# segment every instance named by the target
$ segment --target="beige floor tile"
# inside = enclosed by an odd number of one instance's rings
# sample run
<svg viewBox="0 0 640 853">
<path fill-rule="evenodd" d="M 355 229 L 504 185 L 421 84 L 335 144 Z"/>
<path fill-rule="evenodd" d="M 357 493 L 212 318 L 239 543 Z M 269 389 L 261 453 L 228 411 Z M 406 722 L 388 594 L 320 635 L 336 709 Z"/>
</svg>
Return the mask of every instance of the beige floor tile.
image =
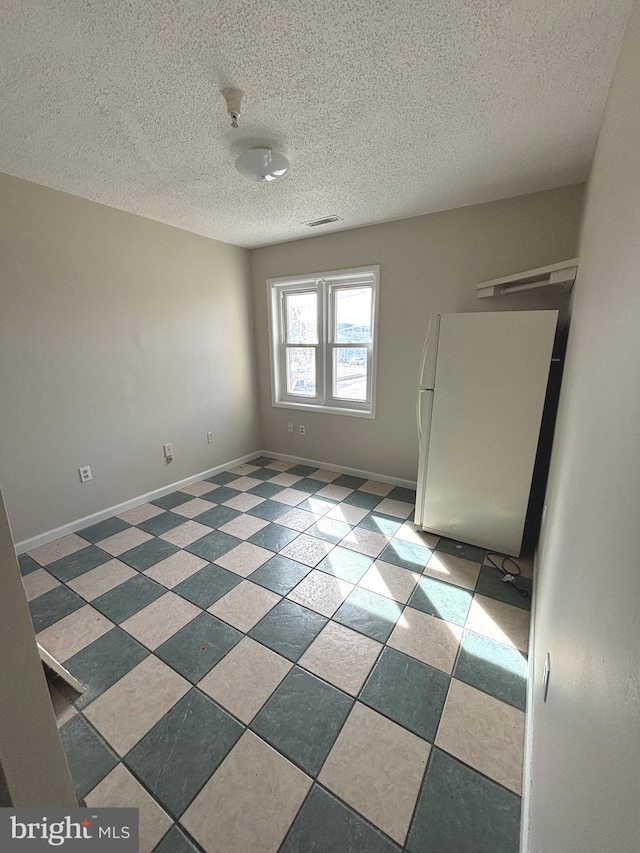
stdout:
<svg viewBox="0 0 640 853">
<path fill-rule="evenodd" d="M 242 476 L 227 485 L 231 488 L 235 490 L 244 492 L 250 489 L 262 484 L 262 480 L 254 478 L 250 476 Z"/>
<path fill-rule="evenodd" d="M 208 853 L 276 853 L 297 813 L 312 783 L 311 779 L 249 730 L 242 737 L 188 809 L 181 821 L 187 830 Z"/>
<path fill-rule="evenodd" d="M 153 655 L 150 655 L 89 705 L 83 713 L 121 757 L 125 755 L 176 703 L 192 687 L 187 681 Z"/>
<path fill-rule="evenodd" d="M 401 845 L 405 840 L 430 750 L 430 745 L 398 725 L 360 703 L 356 703 L 325 763 L 318 780 Z"/>
<path fill-rule="evenodd" d="M 359 487 L 359 490 L 364 492 L 384 497 L 395 487 L 391 484 L 385 483 L 377 481 L 369 480 Z"/>
<path fill-rule="evenodd" d="M 123 622 L 119 626 L 152 651 L 183 627 L 201 612 L 199 608 L 172 592 L 168 592 Z"/>
<path fill-rule="evenodd" d="M 243 577 L 247 577 L 254 571 L 275 555 L 274 552 L 248 542 L 243 542 L 217 559 L 216 564 Z"/>
<path fill-rule="evenodd" d="M 327 513 L 325 517 L 348 523 L 351 525 L 356 525 L 360 523 L 365 516 L 369 514 L 369 510 L 360 507 L 348 505 L 343 503 L 336 506 Z"/>
<path fill-rule="evenodd" d="M 88 601 L 90 601 L 114 588 L 137 574 L 138 572 L 115 558 L 73 579 L 67 583 L 69 587 Z"/>
<path fill-rule="evenodd" d="M 139 853 L 152 853 L 157 844 L 173 824 L 171 818 L 163 811 L 159 805 L 121 763 L 103 779 L 85 798 L 87 806 L 91 808 L 117 807 L 122 808 L 132 807 L 139 809 Z"/>
<path fill-rule="evenodd" d="M 60 662 L 63 662 L 112 629 L 115 625 L 90 605 L 85 605 L 42 631 L 37 636 L 38 643 Z"/>
<path fill-rule="evenodd" d="M 214 484 L 204 480 L 202 481 L 198 481 L 189 485 L 181 487 L 180 491 L 186 494 L 192 495 L 194 497 L 200 497 L 209 492 L 214 488 Z"/>
<path fill-rule="evenodd" d="M 243 581 L 212 605 L 208 611 L 234 627 L 246 633 L 281 600 L 280 596 L 249 581 Z"/>
<path fill-rule="evenodd" d="M 249 463 L 244 463 L 229 469 L 230 473 L 236 474 L 240 476 L 244 476 L 249 475 L 255 471 L 259 470 L 259 466 L 253 465 Z"/>
<path fill-rule="evenodd" d="M 131 527 L 105 539 L 96 543 L 98 547 L 115 557 L 116 557 L 137 546 L 153 538 L 150 534 L 135 527 Z"/>
<path fill-rule="evenodd" d="M 41 568 L 22 577 L 22 581 L 27 600 L 30 601 L 51 590 L 60 585 L 60 582 L 52 575 L 44 569 Z"/>
<path fill-rule="evenodd" d="M 207 510 L 211 509 L 215 504 L 214 502 L 197 497 L 171 509 L 171 511 L 186 518 L 192 519 L 196 517 Z"/>
<path fill-rule="evenodd" d="M 470 590 L 474 590 L 481 567 L 481 564 L 437 551 L 432 554 L 424 570 L 424 574 Z"/>
<path fill-rule="evenodd" d="M 388 641 L 388 645 L 423 662 L 450 674 L 454 666 L 463 631 L 461 627 L 409 607 L 403 611 L 402 617 L 396 625 Z"/>
<path fill-rule="evenodd" d="M 420 578 L 419 574 L 377 559 L 374 564 L 370 567 L 358 583 L 359 586 L 384 596 L 406 604 Z"/>
<path fill-rule="evenodd" d="M 160 535 L 161 538 L 181 548 L 184 548 L 211 532 L 211 528 L 194 520 L 190 520 Z"/>
<path fill-rule="evenodd" d="M 339 472 L 327 470 L 328 469 L 319 469 L 308 475 L 310 479 L 314 479 L 323 482 L 327 483 L 331 483 L 341 475 Z"/>
<path fill-rule="evenodd" d="M 265 467 L 271 470 L 276 470 L 281 472 L 286 471 L 295 466 L 298 463 L 283 461 L 285 460 L 275 460 L 274 462 L 270 463 Z"/>
<path fill-rule="evenodd" d="M 273 496 L 271 500 L 291 506 L 295 506 L 305 500 L 310 496 L 306 493 L 292 488 L 285 488 L 283 491 Z"/>
<path fill-rule="evenodd" d="M 294 665 L 276 653 L 248 637 L 244 637 L 204 678 L 197 686 L 246 724 L 250 722 L 293 666 Z"/>
<path fill-rule="evenodd" d="M 244 513 L 264 502 L 264 498 L 258 496 L 245 493 L 242 493 L 225 502 L 224 505 L 232 508 Z"/>
<path fill-rule="evenodd" d="M 179 583 L 191 576 L 208 564 L 206 560 L 186 551 L 181 550 L 168 557 L 144 572 L 144 574 L 166 587 L 171 589 Z"/>
<path fill-rule="evenodd" d="M 275 520 L 279 524 L 301 532 L 305 530 L 321 518 L 321 514 L 312 513 L 305 510 L 297 509 L 293 509 L 286 512 Z"/>
<path fill-rule="evenodd" d="M 287 598 L 327 617 L 331 617 L 356 586 L 348 582 L 336 577 L 314 569 L 288 594 Z"/>
<path fill-rule="evenodd" d="M 407 519 L 408 517 L 414 509 L 414 505 L 408 503 L 387 498 L 384 498 L 375 508 L 376 512 L 396 517 L 400 519 Z"/>
<path fill-rule="evenodd" d="M 164 509 L 155 505 L 150 503 L 146 503 L 119 514 L 117 517 L 131 524 L 135 525 L 148 520 L 161 514 L 166 511 Z"/>
<path fill-rule="evenodd" d="M 353 490 L 342 486 L 338 486 L 331 483 L 314 493 L 319 497 L 323 497 L 332 500 L 342 501 L 355 490 Z"/>
<path fill-rule="evenodd" d="M 28 552 L 29 556 L 42 566 L 46 566 L 57 560 L 75 553 L 83 548 L 88 547 L 90 543 L 75 534 L 71 534 Z"/>
<path fill-rule="evenodd" d="M 268 482 L 286 487 L 292 486 L 297 482 L 302 479 L 300 476 L 294 475 L 287 473 L 282 472 L 269 480 Z"/>
<path fill-rule="evenodd" d="M 360 552 L 372 557 L 378 557 L 391 539 L 382 534 L 361 528 L 353 528 L 343 539 L 339 544 L 343 547 Z"/>
<path fill-rule="evenodd" d="M 313 568 L 333 549 L 333 545 L 325 541 L 303 533 L 282 549 L 281 548 L 280 554 L 308 566 Z"/>
<path fill-rule="evenodd" d="M 530 612 L 482 595 L 476 594 L 471 605 L 465 626 L 469 630 L 525 652 L 528 650 Z"/>
<path fill-rule="evenodd" d="M 522 778 L 525 716 L 523 712 L 456 679 L 452 679 L 436 739 L 436 745 L 517 794 L 521 794 Z"/>
<path fill-rule="evenodd" d="M 422 530 L 414 523 L 407 520 L 395 534 L 395 538 L 415 544 L 418 544 L 433 550 L 440 541 L 440 536 Z"/>
<path fill-rule="evenodd" d="M 219 528 L 222 531 L 243 540 L 247 539 L 269 524 L 269 521 L 247 514 L 242 514 Z"/>
<path fill-rule="evenodd" d="M 329 622 L 300 659 L 299 664 L 340 689 L 354 696 L 359 692 L 383 647 L 380 643 L 346 627 L 334 622 Z"/>
</svg>

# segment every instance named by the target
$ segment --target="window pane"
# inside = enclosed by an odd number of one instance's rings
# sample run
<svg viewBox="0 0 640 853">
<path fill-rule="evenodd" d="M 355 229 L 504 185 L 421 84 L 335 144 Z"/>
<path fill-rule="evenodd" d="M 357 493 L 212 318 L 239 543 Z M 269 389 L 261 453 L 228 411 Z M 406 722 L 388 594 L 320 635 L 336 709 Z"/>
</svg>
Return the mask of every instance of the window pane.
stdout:
<svg viewBox="0 0 640 853">
<path fill-rule="evenodd" d="M 286 354 L 287 393 L 297 395 L 309 397 L 316 397 L 316 377 L 315 352 L 314 348 L 287 347 Z"/>
<path fill-rule="evenodd" d="M 350 343 L 369 342 L 371 338 L 371 321 L 372 287 L 362 287 L 360 288 L 338 288 L 334 290 L 335 329 L 335 343 Z"/>
<path fill-rule="evenodd" d="M 334 348 L 333 371 L 333 397 L 340 399 L 359 401 L 365 401 L 367 397 L 367 350 L 363 348 L 339 348 Z"/>
<path fill-rule="evenodd" d="M 318 344 L 318 330 L 317 326 L 318 320 L 317 294 L 314 290 L 300 293 L 285 293 L 286 343 L 303 344 Z"/>
</svg>

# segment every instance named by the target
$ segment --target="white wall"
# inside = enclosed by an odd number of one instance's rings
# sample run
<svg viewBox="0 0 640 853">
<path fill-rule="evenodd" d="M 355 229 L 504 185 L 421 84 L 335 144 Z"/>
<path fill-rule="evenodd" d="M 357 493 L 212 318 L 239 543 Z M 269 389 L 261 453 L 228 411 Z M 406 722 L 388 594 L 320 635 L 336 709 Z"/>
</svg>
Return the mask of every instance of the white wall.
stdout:
<svg viewBox="0 0 640 853">
<path fill-rule="evenodd" d="M 15 539 L 20 541 L 259 449 L 251 303 L 248 293 L 248 251 L 0 174 L 0 478 Z M 172 441 L 176 460 L 169 466 L 163 460 L 162 444 Z M 94 480 L 81 485 L 77 468 L 90 464 Z M 215 430 L 215 444 L 207 445 L 205 432 Z"/>
<path fill-rule="evenodd" d="M 566 367 L 547 498 L 548 510 L 540 544 L 535 614 L 534 689 L 532 709 L 532 776 L 529 793 L 530 853 L 636 853 L 640 847 L 640 98 L 640 6 L 636 6 L 627 30 L 605 112 L 588 190 Z M 542 702 L 541 675 L 545 652 L 551 653 L 551 680 L 547 704 Z"/>
<path fill-rule="evenodd" d="M 263 444 L 266 449 L 415 481 L 418 455 L 415 420 L 415 398 L 420 354 L 430 313 L 487 310 L 519 310 L 529 308 L 558 308 L 566 314 L 567 298 L 533 295 L 512 296 L 503 300 L 478 300 L 474 286 L 482 281 L 570 258 L 576 256 L 583 186 L 577 185 L 541 193 L 256 249 L 250 253 L 255 307 Z M 377 415 L 375 420 L 272 408 L 271 404 L 265 279 L 366 265 L 381 264 Z M 287 433 L 288 421 L 307 424 L 306 437 Z"/>
</svg>

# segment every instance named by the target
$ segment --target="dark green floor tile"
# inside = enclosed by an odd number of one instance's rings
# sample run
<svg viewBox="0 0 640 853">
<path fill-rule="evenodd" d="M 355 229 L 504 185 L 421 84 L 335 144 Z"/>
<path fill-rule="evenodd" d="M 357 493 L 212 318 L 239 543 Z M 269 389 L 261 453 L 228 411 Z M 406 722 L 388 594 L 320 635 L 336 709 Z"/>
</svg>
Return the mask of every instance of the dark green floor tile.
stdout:
<svg viewBox="0 0 640 853">
<path fill-rule="evenodd" d="M 350 549 L 338 546 L 318 564 L 317 569 L 347 581 L 355 584 L 359 581 L 374 562 L 373 558 Z"/>
<path fill-rule="evenodd" d="M 78 535 L 89 542 L 94 543 L 101 541 L 126 529 L 132 526 L 132 525 L 115 516 L 105 520 L 79 531 Z"/>
<path fill-rule="evenodd" d="M 326 618 L 291 601 L 283 600 L 276 605 L 250 632 L 250 636 L 293 662 L 297 662 L 328 621 Z"/>
<path fill-rule="evenodd" d="M 238 511 L 230 507 L 222 506 L 216 506 L 197 516 L 197 522 L 204 524 L 215 529 L 220 527 L 242 514 Z"/>
<path fill-rule="evenodd" d="M 241 582 L 243 578 L 219 566 L 210 564 L 206 566 L 173 588 L 174 592 L 203 609 L 207 608 Z"/>
<path fill-rule="evenodd" d="M 261 737 L 312 775 L 318 774 L 353 704 L 353 699 L 325 682 L 294 666 L 252 722 L 251 727 Z"/>
<path fill-rule="evenodd" d="M 280 555 L 276 555 L 251 574 L 250 578 L 252 582 L 271 590 L 283 596 L 287 595 L 311 570 L 310 568 Z"/>
<path fill-rule="evenodd" d="M 154 849 L 154 853 L 198 853 L 198 849 L 175 824 Z"/>
<path fill-rule="evenodd" d="M 316 514 L 323 515 L 338 505 L 338 501 L 316 495 L 311 495 L 310 497 L 298 504 L 296 508 L 304 510 Z"/>
<path fill-rule="evenodd" d="M 344 499 L 344 503 L 371 510 L 375 508 L 383 499 L 381 496 L 376 495 L 360 491 L 354 491 Z"/>
<path fill-rule="evenodd" d="M 454 673 L 455 677 L 495 697 L 524 711 L 526 703 L 526 692 L 528 669 L 527 656 L 518 650 L 504 645 L 488 638 L 466 631 L 464 635 Z"/>
<path fill-rule="evenodd" d="M 391 537 L 395 535 L 402 525 L 402 521 L 395 517 L 379 513 L 374 510 L 358 524 L 359 527 Z"/>
<path fill-rule="evenodd" d="M 214 484 L 222 486 L 234 481 L 234 480 L 238 479 L 240 475 L 238 475 L 225 471 L 224 471 L 207 478 L 206 477 L 206 481 Z"/>
<path fill-rule="evenodd" d="M 361 701 L 433 744 L 450 681 L 450 677 L 444 673 L 415 659 L 386 646 L 374 667 L 360 696 Z"/>
<path fill-rule="evenodd" d="M 486 552 L 486 549 L 449 539 L 445 537 L 441 537 L 436 547 L 437 551 L 460 557 L 476 562 L 482 563 Z"/>
<path fill-rule="evenodd" d="M 177 552 L 179 549 L 174 545 L 162 539 L 154 537 L 153 539 L 147 541 L 124 553 L 118 557 L 119 560 L 142 572 Z"/>
<path fill-rule="evenodd" d="M 411 504 L 415 504 L 416 496 L 416 491 L 402 487 L 395 487 L 388 493 L 386 498 Z"/>
<path fill-rule="evenodd" d="M 428 577 L 422 576 L 408 602 L 409 606 L 458 625 L 464 626 L 473 597 L 473 593 L 459 587 Z"/>
<path fill-rule="evenodd" d="M 311 467 L 300 464 L 288 469 L 286 473 L 290 475 L 302 477 L 307 477 L 319 469 L 315 467 Z"/>
<path fill-rule="evenodd" d="M 514 583 L 505 583 L 503 579 L 504 575 L 500 570 L 490 566 L 484 565 L 481 569 L 476 588 L 476 592 L 526 610 L 531 609 L 532 580 L 521 576 L 517 576 Z M 505 567 L 508 569 L 508 562 Z"/>
<path fill-rule="evenodd" d="M 408 853 L 425 853 L 430 850 L 439 853 L 519 853 L 520 799 L 439 750 L 434 749 L 419 799 L 407 844 Z"/>
<path fill-rule="evenodd" d="M 92 601 L 92 605 L 115 623 L 119 624 L 166 593 L 167 589 L 144 575 L 140 574 L 126 581 L 108 592 L 103 594 Z"/>
<path fill-rule="evenodd" d="M 65 755 L 74 785 L 77 797 L 82 798 L 98 784 L 118 763 L 117 757 L 79 713 L 61 728 L 60 735 Z"/>
<path fill-rule="evenodd" d="M 392 539 L 379 556 L 379 559 L 399 566 L 403 568 L 421 573 L 432 555 L 432 550 L 424 546 L 399 539 Z"/>
<path fill-rule="evenodd" d="M 278 853 L 400 853 L 400 848 L 385 837 L 355 812 L 340 802 L 316 783 L 295 820 L 287 837 Z"/>
<path fill-rule="evenodd" d="M 155 654 L 190 681 L 195 684 L 242 639 L 243 634 L 206 612 L 195 618 L 156 649 Z"/>
<path fill-rule="evenodd" d="M 291 509 L 289 506 L 278 502 L 268 500 L 264 500 L 263 502 L 247 511 L 247 514 L 262 518 L 266 520 L 273 521 Z"/>
<path fill-rule="evenodd" d="M 366 479 L 346 474 L 343 474 L 332 481 L 332 485 L 336 485 L 354 490 L 358 489 L 367 482 Z"/>
<path fill-rule="evenodd" d="M 28 574 L 41 568 L 41 566 L 26 553 L 18 556 L 18 559 L 21 575 L 24 576 Z"/>
<path fill-rule="evenodd" d="M 263 468 L 259 468 L 258 470 L 251 472 L 248 476 L 254 479 L 257 479 L 263 481 L 267 481 L 278 475 L 280 472 L 274 469 Z"/>
<path fill-rule="evenodd" d="M 64 666 L 87 688 L 74 703 L 77 708 L 82 709 L 119 680 L 148 656 L 149 651 L 120 628 L 115 627 L 110 631 L 99 638 L 66 661 Z"/>
<path fill-rule="evenodd" d="M 150 502 L 151 503 L 166 510 L 170 510 L 184 503 L 193 499 L 193 496 L 183 492 L 177 491 L 161 497 Z"/>
<path fill-rule="evenodd" d="M 264 467 L 276 461 L 274 458 L 264 456 L 260 456 L 253 460 L 251 460 L 249 464 L 259 467 Z"/>
<path fill-rule="evenodd" d="M 312 479 L 305 477 L 293 484 L 292 488 L 309 494 L 313 494 L 328 485 L 325 482 Z"/>
<path fill-rule="evenodd" d="M 191 689 L 125 757 L 125 762 L 143 782 L 166 809 L 175 817 L 179 817 L 227 755 L 243 732 L 243 727 L 215 703 L 196 689 Z"/>
<path fill-rule="evenodd" d="M 76 578 L 90 570 L 99 566 L 113 559 L 112 556 L 93 544 L 89 546 L 56 561 L 48 565 L 46 569 L 59 580 L 65 583 Z"/>
<path fill-rule="evenodd" d="M 320 519 L 304 532 L 310 535 L 312 535 L 329 542 L 336 544 L 342 540 L 352 529 L 350 525 L 344 522 L 338 520 L 327 518 L 326 516 Z"/>
<path fill-rule="evenodd" d="M 218 530 L 215 530 L 186 547 L 186 550 L 202 558 L 212 562 L 235 547 L 240 544 L 242 540 Z"/>
<path fill-rule="evenodd" d="M 154 536 L 158 536 L 186 522 L 188 519 L 176 513 L 169 511 L 163 513 L 138 524 L 137 527 Z"/>
<path fill-rule="evenodd" d="M 39 632 L 52 625 L 71 613 L 85 605 L 85 601 L 65 586 L 59 586 L 28 602 L 35 633 Z"/>
<path fill-rule="evenodd" d="M 271 523 L 254 534 L 248 539 L 249 542 L 277 553 L 299 535 L 299 532 L 278 524 Z"/>
<path fill-rule="evenodd" d="M 285 489 L 283 486 L 269 482 L 263 482 L 258 485 L 250 489 L 247 493 L 268 499 L 273 497 Z"/>
<path fill-rule="evenodd" d="M 201 496 L 204 499 L 217 504 L 222 504 L 242 494 L 242 492 L 227 486 L 220 486 Z"/>
<path fill-rule="evenodd" d="M 334 620 L 342 624 L 383 643 L 387 641 L 403 609 L 402 605 L 390 599 L 357 587 L 334 615 Z"/>
</svg>

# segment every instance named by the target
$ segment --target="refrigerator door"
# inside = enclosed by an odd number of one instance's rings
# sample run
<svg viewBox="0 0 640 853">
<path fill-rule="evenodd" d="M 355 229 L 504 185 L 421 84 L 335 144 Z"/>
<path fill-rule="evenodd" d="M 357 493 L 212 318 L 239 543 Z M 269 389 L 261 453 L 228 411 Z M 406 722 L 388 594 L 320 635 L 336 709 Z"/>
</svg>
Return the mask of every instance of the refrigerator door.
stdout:
<svg viewBox="0 0 640 853">
<path fill-rule="evenodd" d="M 515 556 L 519 554 L 524 526 L 557 321 L 557 311 L 527 311 L 441 315 L 435 383 L 427 459 L 423 495 L 417 521 L 424 529 L 453 538 Z"/>
<path fill-rule="evenodd" d="M 416 494 L 416 519 L 419 519 L 423 510 L 427 471 L 429 439 L 433 398 L 434 394 L 433 390 L 419 389 L 418 394 L 418 400 L 417 404 L 418 418 L 419 460 Z"/>
</svg>

